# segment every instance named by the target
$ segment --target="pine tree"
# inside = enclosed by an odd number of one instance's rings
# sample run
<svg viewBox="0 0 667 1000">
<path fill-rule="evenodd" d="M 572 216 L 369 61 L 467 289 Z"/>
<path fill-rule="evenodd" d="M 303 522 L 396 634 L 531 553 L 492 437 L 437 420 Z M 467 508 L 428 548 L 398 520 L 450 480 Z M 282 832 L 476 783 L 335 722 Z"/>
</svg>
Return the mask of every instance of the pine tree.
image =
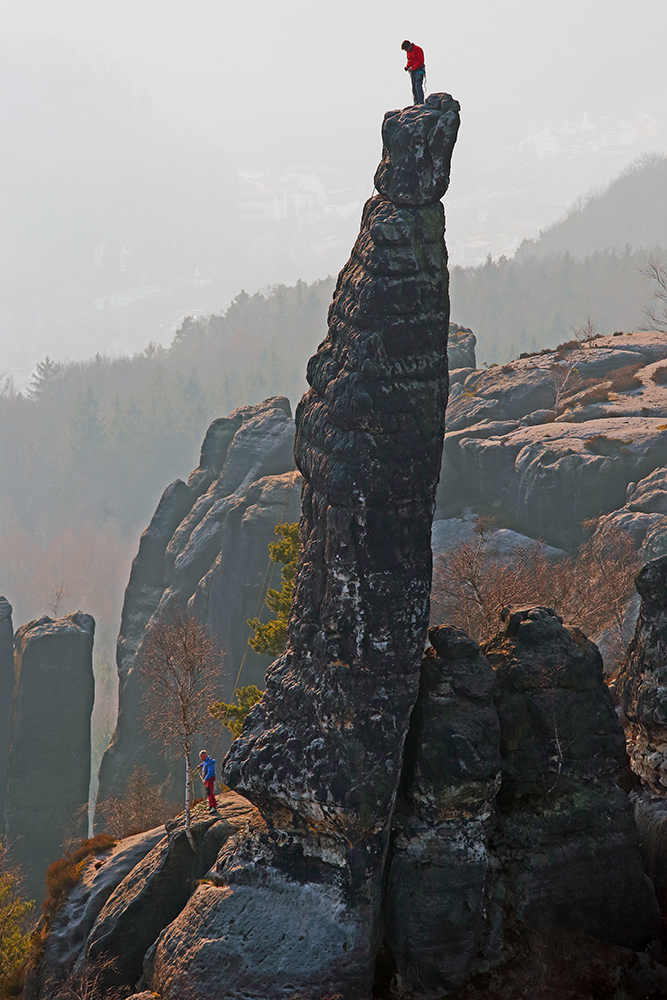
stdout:
<svg viewBox="0 0 667 1000">
<path fill-rule="evenodd" d="M 275 562 L 283 564 L 282 577 L 283 583 L 280 591 L 269 587 L 266 599 L 266 606 L 275 614 L 275 618 L 266 623 L 261 623 L 259 618 L 250 619 L 248 623 L 253 632 L 248 643 L 254 651 L 275 656 L 280 655 L 285 649 L 288 619 L 291 607 L 299 548 L 298 523 L 290 524 L 276 525 L 275 533 L 279 540 L 269 545 L 270 558 Z"/>
</svg>

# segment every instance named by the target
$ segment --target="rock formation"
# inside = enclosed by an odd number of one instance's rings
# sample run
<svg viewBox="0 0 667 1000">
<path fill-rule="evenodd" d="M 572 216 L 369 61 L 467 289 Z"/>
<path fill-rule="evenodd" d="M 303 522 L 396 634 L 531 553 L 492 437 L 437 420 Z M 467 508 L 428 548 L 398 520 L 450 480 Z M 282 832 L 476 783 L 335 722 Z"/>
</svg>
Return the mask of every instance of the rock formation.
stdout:
<svg viewBox="0 0 667 1000">
<path fill-rule="evenodd" d="M 255 406 L 242 407 L 210 424 L 202 446 L 200 463 L 186 484 L 179 480 L 167 487 L 150 524 L 143 534 L 126 591 L 117 650 L 119 681 L 119 712 L 116 731 L 101 764 L 99 798 L 123 793 L 135 765 L 144 762 L 160 782 L 170 775 L 172 761 L 166 760 L 142 729 L 142 692 L 133 664 L 148 622 L 175 601 L 190 607 L 207 627 L 224 652 L 225 673 L 221 680 L 220 696 L 229 701 L 248 636 L 247 619 L 255 615 L 268 560 L 268 542 L 275 540 L 274 528 L 281 520 L 296 521 L 299 513 L 299 477 L 292 469 L 294 426 L 288 399 L 276 396 Z M 250 652 L 241 683 L 263 683 L 264 659 Z"/>
<path fill-rule="evenodd" d="M 457 516 L 468 506 L 498 509 L 504 521 L 515 530 L 565 550 L 583 541 L 582 520 L 617 510 L 629 501 L 624 520 L 637 536 L 647 537 L 647 557 L 658 554 L 650 539 L 659 537 L 656 485 L 636 486 L 667 464 L 667 425 L 663 422 L 667 389 L 657 373 L 667 357 L 667 334 L 639 333 L 595 339 L 590 345 L 545 352 L 481 370 L 452 371 L 442 476 L 438 494 L 439 516 Z"/>
<path fill-rule="evenodd" d="M 639 851 L 639 841 L 627 797 L 614 783 L 626 760 L 624 735 L 603 677 L 603 664 L 597 648 L 577 629 L 565 630 L 559 617 L 546 608 L 512 612 L 507 618 L 505 631 L 482 648 L 496 672 L 495 700 L 501 727 L 502 784 L 497 799 L 497 819 L 490 847 L 497 863 L 492 894 L 494 902 L 509 900 L 513 916 L 539 931 L 582 931 L 612 944 L 641 949 L 656 931 L 660 920 L 653 890 L 645 876 Z"/>
<path fill-rule="evenodd" d="M 626 663 L 617 680 L 616 687 L 622 708 L 629 723 L 628 749 L 633 762 L 633 769 L 641 778 L 647 788 L 659 794 L 667 794 L 667 555 L 646 564 L 635 581 L 641 600 L 640 612 Z"/>
<path fill-rule="evenodd" d="M 623 734 L 603 681 L 597 649 L 577 630 L 567 631 L 549 609 L 538 608 L 510 613 L 502 632 L 482 649 L 463 632 L 448 626 L 433 627 L 421 667 L 419 694 L 410 721 L 383 872 L 378 921 L 384 941 L 376 965 L 375 995 L 388 996 L 390 984 L 432 996 L 463 987 L 472 997 L 533 995 L 517 986 L 552 975 L 567 953 L 567 975 L 581 978 L 587 953 L 595 969 L 602 954 L 610 977 L 635 982 L 636 992 L 599 993 L 608 997 L 659 996 L 667 971 L 626 949 L 646 947 L 659 925 L 655 895 L 643 871 L 630 802 L 613 781 L 625 759 Z M 131 986 L 144 970 L 136 989 L 148 985 L 164 998 L 301 996 L 321 1000 L 336 986 L 340 996 L 370 996 L 370 983 L 355 976 L 363 961 L 374 962 L 373 914 L 362 874 L 370 853 L 362 816 L 343 841 L 329 820 L 288 825 L 276 808 L 271 826 L 247 801 L 229 791 L 220 798 L 220 819 L 195 806 L 193 827 L 200 851 L 194 857 L 185 844 L 182 819 L 167 825 L 167 835 L 156 842 L 156 833 L 122 842 L 103 862 L 90 862 L 46 939 L 42 968 L 32 969 L 26 1000 L 49 997 L 48 985 L 70 973 L 83 979 L 104 974 L 109 989 Z M 665 855 L 655 851 L 656 871 Z"/>
<path fill-rule="evenodd" d="M 446 625 L 428 630 L 432 646 L 427 649 L 422 666 L 420 693 L 411 721 L 399 798 L 394 818 L 391 856 L 385 901 L 387 942 L 401 978 L 420 992 L 457 988 L 465 979 L 486 943 L 487 887 L 490 863 L 488 840 L 494 801 L 501 781 L 500 726 L 493 700 L 494 674 L 490 664 L 466 633 Z"/>
<path fill-rule="evenodd" d="M 183 818 L 156 829 L 125 838 L 101 858 L 93 857 L 86 861 L 79 881 L 53 919 L 42 954 L 29 968 L 25 993 L 26 1000 L 51 997 L 65 981 L 83 983 L 96 981 L 101 986 L 101 975 L 110 986 L 133 984 L 141 976 L 144 954 L 160 932 L 181 910 L 194 887 L 212 863 L 223 843 L 255 815 L 254 807 L 233 793 L 219 797 L 219 814 L 212 818 L 202 806 L 193 808 L 192 828 L 199 850 L 196 859 L 185 841 Z"/>
<path fill-rule="evenodd" d="M 269 826 L 246 836 L 216 864 L 216 887 L 195 893 L 182 916 L 158 941 L 152 984 L 168 998 L 188 988 L 227 998 L 284 996 L 287 984 L 276 981 L 276 947 L 287 933 L 291 990 L 315 997 L 337 992 L 348 998 L 370 995 L 379 935 L 382 869 L 410 714 L 416 700 L 428 615 L 431 568 L 430 533 L 441 456 L 447 386 L 448 295 L 442 198 L 448 183 L 449 162 L 458 127 L 458 104 L 447 95 L 431 95 L 424 106 L 386 115 L 383 127 L 383 156 L 375 181 L 380 194 L 366 202 L 359 238 L 338 281 L 329 315 L 329 334 L 307 368 L 311 388 L 297 408 L 296 462 L 304 478 L 300 531 L 302 543 L 286 652 L 268 671 L 266 692 L 226 759 L 225 780 L 257 804 Z M 262 940 L 249 950 L 244 927 L 262 922 Z M 187 987 L 177 957 L 188 953 Z M 214 985 L 209 977 L 212 964 L 220 971 Z M 217 923 L 202 947 L 202 931 Z"/>
<path fill-rule="evenodd" d="M 3 830 L 4 822 L 5 789 L 10 740 L 11 719 L 14 683 L 14 658 L 12 612 L 12 607 L 4 597 L 0 597 L 0 834 Z"/>
<path fill-rule="evenodd" d="M 80 812 L 88 803 L 91 758 L 90 721 L 94 696 L 92 653 L 95 622 L 90 615 L 77 612 L 55 620 L 45 617 L 22 626 L 16 631 L 15 684 L 6 790 L 4 830 L 17 860 L 25 870 L 27 889 L 31 896 L 43 897 L 46 866 L 63 854 L 63 839 L 70 834 L 85 835 L 86 819 Z"/>
<path fill-rule="evenodd" d="M 631 793 L 647 871 L 654 883 L 664 918 L 667 914 L 667 557 L 663 556 L 648 563 L 639 573 L 635 583 L 641 599 L 639 616 L 626 663 L 617 680 L 616 688 L 627 725 L 628 747 L 634 773 L 639 776 L 638 785 Z"/>
</svg>

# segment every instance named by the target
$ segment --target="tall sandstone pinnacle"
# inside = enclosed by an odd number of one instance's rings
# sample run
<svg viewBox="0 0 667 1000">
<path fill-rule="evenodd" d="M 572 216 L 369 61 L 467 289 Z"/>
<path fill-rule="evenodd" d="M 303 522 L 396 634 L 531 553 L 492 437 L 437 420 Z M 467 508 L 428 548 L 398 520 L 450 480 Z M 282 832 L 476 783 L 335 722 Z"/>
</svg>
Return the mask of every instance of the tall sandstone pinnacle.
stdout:
<svg viewBox="0 0 667 1000">
<path fill-rule="evenodd" d="M 55 619 L 44 617 L 21 626 L 15 635 L 15 679 L 5 800 L 4 831 L 16 859 L 24 869 L 26 893 L 38 899 L 43 896 L 46 867 L 63 854 L 63 840 L 70 834 L 85 835 L 86 823 L 80 813 L 88 801 L 91 759 L 90 719 L 94 700 L 92 657 L 95 623 L 93 617 L 80 611 Z"/>
<path fill-rule="evenodd" d="M 383 156 L 374 181 L 379 192 L 365 204 L 358 240 L 340 275 L 329 314 L 329 333 L 308 366 L 309 389 L 297 409 L 296 463 L 304 478 L 300 532 L 302 545 L 285 654 L 268 669 L 265 693 L 225 760 L 223 780 L 258 805 L 266 824 L 240 836 L 220 855 L 210 884 L 198 889 L 179 918 L 162 934 L 152 959 L 152 985 L 166 998 L 196 995 L 264 1000 L 296 994 L 314 999 L 338 993 L 343 1000 L 370 997 L 376 959 L 383 870 L 409 720 L 417 695 L 428 621 L 431 568 L 430 533 L 440 467 L 447 388 L 448 278 L 442 203 L 459 122 L 459 104 L 446 94 L 433 94 L 424 105 L 386 114 L 383 126 Z"/>
</svg>

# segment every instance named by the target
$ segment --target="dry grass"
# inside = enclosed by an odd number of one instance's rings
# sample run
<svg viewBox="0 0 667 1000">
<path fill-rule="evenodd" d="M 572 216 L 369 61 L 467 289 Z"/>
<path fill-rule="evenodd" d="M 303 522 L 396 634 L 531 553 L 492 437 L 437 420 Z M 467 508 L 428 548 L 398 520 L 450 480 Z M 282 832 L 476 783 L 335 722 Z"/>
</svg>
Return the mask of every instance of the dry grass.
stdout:
<svg viewBox="0 0 667 1000">
<path fill-rule="evenodd" d="M 610 374 L 609 384 L 610 389 L 617 392 L 629 391 L 634 389 L 641 388 L 643 384 L 636 374 L 645 365 L 641 362 L 620 368 Z"/>
<path fill-rule="evenodd" d="M 600 434 L 586 439 L 584 442 L 586 449 L 596 455 L 608 457 L 614 457 L 627 452 L 627 446 L 631 444 L 630 440 L 625 439 L 609 438 L 604 435 Z"/>
<path fill-rule="evenodd" d="M 86 860 L 91 856 L 105 853 L 115 846 L 117 840 L 106 834 L 99 834 L 92 838 L 81 841 L 79 847 L 73 851 L 69 851 L 61 858 L 54 862 L 47 868 L 46 879 L 47 897 L 43 904 L 42 909 L 48 923 L 50 923 L 71 890 L 80 880 L 82 868 Z"/>
<path fill-rule="evenodd" d="M 650 377 L 653 382 L 658 385 L 662 385 L 667 384 L 667 366 L 658 366 L 653 372 Z"/>
</svg>

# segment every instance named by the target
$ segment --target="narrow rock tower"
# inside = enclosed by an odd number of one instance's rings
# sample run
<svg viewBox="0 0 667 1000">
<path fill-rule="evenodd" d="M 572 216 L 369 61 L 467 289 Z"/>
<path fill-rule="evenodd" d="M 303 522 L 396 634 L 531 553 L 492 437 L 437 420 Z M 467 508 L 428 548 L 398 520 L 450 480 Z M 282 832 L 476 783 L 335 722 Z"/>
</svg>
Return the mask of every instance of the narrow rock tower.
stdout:
<svg viewBox="0 0 667 1000">
<path fill-rule="evenodd" d="M 223 780 L 259 806 L 267 827 L 252 830 L 218 857 L 213 887 L 197 893 L 157 944 L 153 985 L 164 997 L 179 996 L 181 967 L 187 966 L 187 986 L 227 999 L 284 997 L 286 987 L 313 1000 L 337 993 L 344 1000 L 370 997 L 378 943 L 382 875 L 410 715 L 416 700 L 428 622 L 431 569 L 430 534 L 441 461 L 447 388 L 448 279 L 442 198 L 448 186 L 450 162 L 459 124 L 459 104 L 447 94 L 432 94 L 424 105 L 386 114 L 383 126 L 383 157 L 374 179 L 378 194 L 366 202 L 357 243 L 339 277 L 329 315 L 329 333 L 308 365 L 309 390 L 297 408 L 295 458 L 304 479 L 300 528 L 301 550 L 285 654 L 268 669 L 266 691 L 225 760 Z M 247 932 L 260 921 L 263 929 L 261 942 Z M 214 964 L 218 977 L 213 985 L 209 970 Z M 278 970 L 289 969 L 289 985 Z"/>
<path fill-rule="evenodd" d="M 76 612 L 55 620 L 45 617 L 21 626 L 15 636 L 15 681 L 5 802 L 5 832 L 16 859 L 25 870 L 27 894 L 38 899 L 43 896 L 46 867 L 63 854 L 63 839 L 70 833 L 84 836 L 87 824 L 80 811 L 88 802 L 91 757 L 90 720 L 94 698 L 92 655 L 95 622 L 91 615 Z"/>
</svg>

